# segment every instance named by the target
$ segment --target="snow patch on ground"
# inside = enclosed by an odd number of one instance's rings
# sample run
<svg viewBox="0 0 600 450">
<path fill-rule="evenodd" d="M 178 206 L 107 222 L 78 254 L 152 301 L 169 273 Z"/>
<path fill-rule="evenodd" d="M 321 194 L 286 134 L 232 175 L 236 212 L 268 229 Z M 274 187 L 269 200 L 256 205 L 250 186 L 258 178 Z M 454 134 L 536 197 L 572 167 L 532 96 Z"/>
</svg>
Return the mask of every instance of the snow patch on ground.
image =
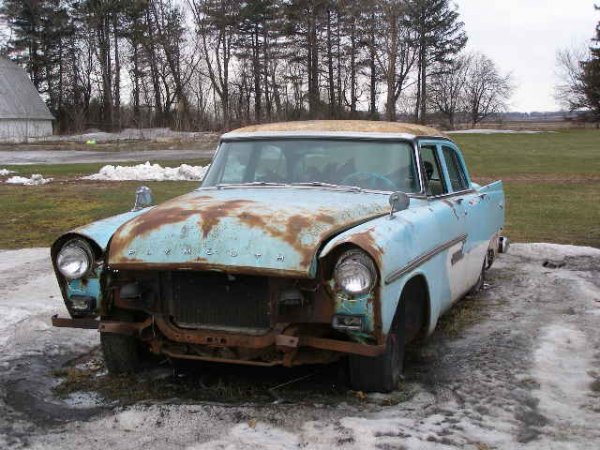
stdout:
<svg viewBox="0 0 600 450">
<path fill-rule="evenodd" d="M 81 134 L 54 136 L 39 138 L 29 139 L 30 142 L 39 142 L 72 141 L 85 143 L 90 142 L 98 143 L 128 140 L 143 140 L 162 141 L 183 140 L 190 141 L 202 138 L 211 137 L 217 138 L 219 134 L 210 132 L 183 132 L 170 130 L 169 128 L 158 128 L 136 129 L 125 129 L 120 132 L 109 133 L 95 130 Z"/>
<path fill-rule="evenodd" d="M 203 444 L 190 446 L 187 450 L 237 449 L 258 450 L 296 450 L 301 448 L 299 437 L 289 432 L 262 423 L 250 424 L 243 423 L 233 427 L 225 438 Z"/>
<path fill-rule="evenodd" d="M 0 169 L 0 176 L 9 176 L 7 175 L 11 174 L 16 172 L 6 169 Z"/>
<path fill-rule="evenodd" d="M 539 340 L 540 344 L 534 355 L 535 362 L 534 375 L 541 386 L 537 394 L 540 401 L 540 408 L 543 413 L 556 422 L 560 422 L 566 430 L 575 426 L 584 427 L 589 424 L 590 417 L 585 412 L 586 403 L 590 401 L 589 393 L 590 385 L 594 380 L 589 374 L 592 369 L 590 363 L 593 358 L 593 349 L 589 344 L 586 334 L 572 325 L 556 324 L 544 327 Z"/>
<path fill-rule="evenodd" d="M 0 296 L 0 351 L 5 351 L 18 338 L 27 340 L 37 332 L 46 330 L 51 327 L 48 319 L 53 313 L 66 312 L 60 291 L 53 273 L 49 256 L 49 249 L 28 249 L 26 250 L 0 251 L 0 290 L 7 290 L 10 286 L 10 296 Z"/>
<path fill-rule="evenodd" d="M 600 249 L 592 247 L 577 246 L 545 243 L 532 243 L 528 244 L 512 244 L 508 252 L 516 251 L 520 256 L 536 260 L 555 259 L 559 259 L 567 257 L 580 257 L 585 256 L 596 257 L 600 257 Z"/>
<path fill-rule="evenodd" d="M 30 178 L 18 176 L 14 176 L 7 179 L 4 183 L 10 184 L 34 186 L 46 184 L 52 181 L 54 178 L 45 178 L 40 174 L 33 174 Z"/>
<path fill-rule="evenodd" d="M 104 405 L 106 403 L 103 398 L 99 395 L 95 393 L 91 392 L 74 392 L 67 397 L 64 401 L 69 406 L 76 408 L 91 408 Z"/>
<path fill-rule="evenodd" d="M 448 131 L 447 134 L 482 134 L 486 135 L 493 134 L 537 134 L 546 133 L 545 131 L 527 130 L 519 130 L 497 129 L 467 129 L 465 130 L 460 130 Z"/>
<path fill-rule="evenodd" d="M 209 166 L 192 166 L 184 164 L 174 168 L 167 167 L 163 167 L 158 164 L 147 163 L 130 166 L 119 166 L 107 165 L 101 168 L 97 174 L 90 175 L 82 178 L 87 180 L 106 181 L 123 181 L 127 180 L 144 181 L 201 181 L 204 177 Z"/>
<path fill-rule="evenodd" d="M 493 270 L 503 275 L 484 300 L 492 303 L 489 317 L 465 331 L 460 339 L 445 343 L 441 350 L 451 355 L 450 364 L 462 363 L 464 372 L 452 372 L 453 382 L 442 378 L 433 385 L 422 385 L 420 379 L 409 383 L 414 397 L 397 405 L 384 408 L 292 405 L 140 404 L 119 408 L 85 421 L 68 421 L 59 427 L 48 429 L 31 428 L 27 435 L 27 444 L 34 449 L 62 448 L 66 449 L 103 448 L 109 442 L 115 450 L 135 447 L 151 449 L 176 448 L 191 450 L 247 448 L 251 449 L 342 448 L 354 449 L 389 448 L 421 449 L 468 448 L 537 449 L 555 448 L 584 449 L 597 447 L 600 437 L 598 426 L 598 395 L 592 392 L 591 384 L 598 375 L 598 338 L 597 316 L 588 314 L 589 308 L 600 308 L 597 280 L 598 249 L 548 244 L 514 244 L 507 255 L 501 255 Z M 50 262 L 48 249 L 27 249 L 15 251 L 0 251 L 0 355 L 0 373 L 14 367 L 10 357 L 24 358 L 29 352 L 47 352 L 54 345 L 57 353 L 67 347 L 81 354 L 99 341 L 95 331 L 60 329 L 51 331 L 48 318 L 53 313 L 66 313 Z M 103 403 L 97 394 L 83 392 L 70 395 L 66 402 L 74 408 L 93 407 Z M 497 334 L 523 335 L 523 340 L 491 340 L 500 344 L 479 360 L 476 353 L 490 345 L 489 336 Z M 528 440 L 517 440 L 523 420 L 538 421 L 533 427 L 542 431 Z M 549 269 L 542 266 L 543 259 L 563 259 L 584 257 L 563 268 Z M 0 426 L 0 448 L 5 440 L 3 433 L 10 428 Z M 528 413 L 524 419 L 519 418 L 519 411 L 525 408 Z M 439 370 L 432 357 L 431 370 Z M 468 358 L 456 358 L 467 350 Z M 468 341 L 474 345 L 466 346 L 460 341 Z"/>
</svg>

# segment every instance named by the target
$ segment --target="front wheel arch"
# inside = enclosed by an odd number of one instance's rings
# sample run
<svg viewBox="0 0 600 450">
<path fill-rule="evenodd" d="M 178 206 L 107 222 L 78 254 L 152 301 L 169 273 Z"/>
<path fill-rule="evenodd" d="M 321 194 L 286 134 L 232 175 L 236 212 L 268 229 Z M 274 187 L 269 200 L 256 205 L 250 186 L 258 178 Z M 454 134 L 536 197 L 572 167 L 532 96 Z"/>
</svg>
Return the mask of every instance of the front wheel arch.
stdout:
<svg viewBox="0 0 600 450">
<path fill-rule="evenodd" d="M 426 335 L 428 331 L 431 318 L 431 306 L 428 282 L 426 278 L 423 274 L 416 274 L 407 281 L 403 286 L 397 308 L 396 313 L 403 310 L 406 316 L 405 325 L 406 323 L 406 343 L 415 339 Z"/>
</svg>

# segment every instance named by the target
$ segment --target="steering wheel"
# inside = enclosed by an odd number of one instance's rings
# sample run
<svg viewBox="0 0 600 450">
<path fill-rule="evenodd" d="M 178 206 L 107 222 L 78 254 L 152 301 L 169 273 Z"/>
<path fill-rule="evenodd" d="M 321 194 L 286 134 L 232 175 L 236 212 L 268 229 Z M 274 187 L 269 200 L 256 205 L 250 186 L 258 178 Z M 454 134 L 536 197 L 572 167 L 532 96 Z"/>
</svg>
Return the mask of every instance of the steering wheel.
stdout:
<svg viewBox="0 0 600 450">
<path fill-rule="evenodd" d="M 358 171 L 348 175 L 344 177 L 341 183 L 345 185 L 353 185 L 357 182 L 366 184 L 371 189 L 379 189 L 379 187 L 375 187 L 383 183 L 388 189 L 381 188 L 383 190 L 387 190 L 394 191 L 397 189 L 396 185 L 393 181 L 386 177 L 382 175 L 376 173 L 370 172 L 364 172 Z"/>
</svg>

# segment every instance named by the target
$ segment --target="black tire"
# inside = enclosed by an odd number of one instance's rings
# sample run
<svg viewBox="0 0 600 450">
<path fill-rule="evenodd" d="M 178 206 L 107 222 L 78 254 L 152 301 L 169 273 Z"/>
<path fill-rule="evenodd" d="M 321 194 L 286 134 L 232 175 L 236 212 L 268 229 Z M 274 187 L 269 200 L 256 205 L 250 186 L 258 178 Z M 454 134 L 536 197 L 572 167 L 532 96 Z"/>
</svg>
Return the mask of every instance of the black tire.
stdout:
<svg viewBox="0 0 600 450">
<path fill-rule="evenodd" d="M 105 364 L 110 374 L 135 373 L 139 371 L 142 365 L 143 357 L 142 347 L 141 343 L 136 337 L 113 333 L 100 332 L 101 347 L 104 357 Z M 124 310 L 114 309 L 107 319 L 124 322 L 133 322 L 135 318 L 132 312 Z"/>
<path fill-rule="evenodd" d="M 104 357 L 105 364 L 109 372 L 113 374 L 134 373 L 139 371 L 141 364 L 141 352 L 140 343 L 135 337 L 112 333 L 101 333 L 101 346 Z"/>
<path fill-rule="evenodd" d="M 487 257 L 484 261 L 479 277 L 476 283 L 471 289 L 468 294 L 469 295 L 474 295 L 478 293 L 483 289 L 485 281 L 485 276 L 487 265 Z"/>
<path fill-rule="evenodd" d="M 354 355 L 349 356 L 349 376 L 351 387 L 355 390 L 367 392 L 381 392 L 385 393 L 390 392 L 396 389 L 401 378 L 404 364 L 405 348 L 405 319 L 404 308 L 405 302 L 403 301 L 398 309 L 387 339 L 385 352 L 379 356 L 375 357 L 369 357 Z"/>
</svg>

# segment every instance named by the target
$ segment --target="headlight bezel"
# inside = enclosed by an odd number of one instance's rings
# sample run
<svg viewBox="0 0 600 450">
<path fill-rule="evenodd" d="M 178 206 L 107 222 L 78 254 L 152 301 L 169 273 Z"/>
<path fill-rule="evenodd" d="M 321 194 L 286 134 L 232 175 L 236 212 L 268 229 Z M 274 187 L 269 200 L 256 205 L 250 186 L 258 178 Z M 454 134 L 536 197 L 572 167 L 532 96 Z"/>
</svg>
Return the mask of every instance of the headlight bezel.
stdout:
<svg viewBox="0 0 600 450">
<path fill-rule="evenodd" d="M 70 281 L 85 278 L 93 270 L 95 259 L 94 251 L 89 243 L 82 238 L 76 237 L 65 242 L 61 247 L 56 254 L 55 263 L 54 261 L 57 270 L 66 280 Z M 74 249 L 81 252 L 81 254 L 85 259 L 86 265 L 85 270 L 78 271 L 77 273 L 70 273 L 64 270 L 61 261 L 61 257 L 64 258 L 64 252 Z"/>
<path fill-rule="evenodd" d="M 332 277 L 336 287 L 346 296 L 353 298 L 360 297 L 369 294 L 375 289 L 378 280 L 378 276 L 375 263 L 369 254 L 362 250 L 357 248 L 353 248 L 343 252 L 338 258 L 333 270 Z M 368 275 L 370 281 L 364 284 L 362 288 L 352 287 L 349 286 L 349 279 L 355 278 L 352 282 L 360 284 L 360 280 L 355 279 L 360 275 L 356 271 L 363 271 L 362 275 Z M 347 273 L 342 272 L 347 271 Z"/>
</svg>

